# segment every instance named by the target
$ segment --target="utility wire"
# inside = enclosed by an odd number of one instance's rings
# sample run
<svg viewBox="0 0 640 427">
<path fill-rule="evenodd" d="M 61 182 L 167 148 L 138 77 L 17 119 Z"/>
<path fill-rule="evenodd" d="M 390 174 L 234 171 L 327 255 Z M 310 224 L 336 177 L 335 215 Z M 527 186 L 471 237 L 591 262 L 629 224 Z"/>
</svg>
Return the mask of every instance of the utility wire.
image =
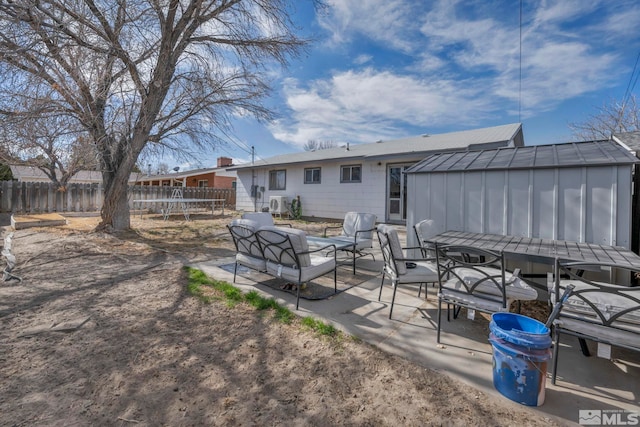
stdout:
<svg viewBox="0 0 640 427">
<path fill-rule="evenodd" d="M 522 16 L 523 2 L 524 1 L 520 0 L 519 17 L 519 107 L 518 122 L 521 122 L 522 94 Z"/>
</svg>

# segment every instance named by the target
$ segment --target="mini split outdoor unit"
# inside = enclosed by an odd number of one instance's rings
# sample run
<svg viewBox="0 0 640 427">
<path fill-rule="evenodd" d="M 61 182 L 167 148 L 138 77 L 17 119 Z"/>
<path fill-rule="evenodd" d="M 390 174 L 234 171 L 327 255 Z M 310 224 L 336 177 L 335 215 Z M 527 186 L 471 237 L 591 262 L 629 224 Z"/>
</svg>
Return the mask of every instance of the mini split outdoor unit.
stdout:
<svg viewBox="0 0 640 427">
<path fill-rule="evenodd" d="M 270 196 L 269 199 L 269 212 L 273 214 L 279 214 L 281 215 L 284 211 L 285 213 L 285 207 L 284 205 L 286 201 L 286 197 L 284 196 Z"/>
</svg>

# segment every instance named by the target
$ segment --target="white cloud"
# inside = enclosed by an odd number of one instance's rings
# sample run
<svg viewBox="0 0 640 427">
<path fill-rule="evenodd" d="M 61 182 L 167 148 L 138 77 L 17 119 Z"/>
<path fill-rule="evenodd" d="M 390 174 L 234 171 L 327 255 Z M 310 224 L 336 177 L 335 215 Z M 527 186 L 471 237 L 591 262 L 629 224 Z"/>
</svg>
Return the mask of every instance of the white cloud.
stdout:
<svg viewBox="0 0 640 427">
<path fill-rule="evenodd" d="M 353 61 L 354 64 L 359 65 L 363 65 L 372 61 L 373 57 L 372 55 L 366 54 L 361 54 L 356 57 Z"/>
<path fill-rule="evenodd" d="M 291 114 L 288 119 L 277 123 L 270 129 L 277 139 L 300 146 L 310 139 L 358 142 L 365 142 L 400 137 L 408 126 L 428 129 L 450 125 L 470 125 L 498 117 L 514 117 L 520 99 L 526 116 L 551 110 L 563 102 L 614 85 L 629 71 L 619 65 L 621 40 L 629 39 L 638 42 L 637 23 L 640 19 L 640 6 L 633 1 L 611 2 L 604 0 L 542 0 L 536 3 L 525 2 L 522 39 L 522 60 L 520 60 L 520 24 L 517 4 L 476 1 L 444 0 L 424 3 L 406 0 L 334 0 L 330 14 L 321 20 L 321 25 L 331 32 L 332 41 L 347 44 L 361 36 L 398 57 L 404 55 L 403 65 L 391 64 L 387 70 L 371 67 L 374 55 L 363 51 L 347 66 L 368 68 L 340 69 L 335 66 L 331 78 L 306 82 L 287 80 L 284 86 L 284 95 Z M 379 68 L 382 58 L 375 54 L 376 64 Z M 522 71 L 522 94 L 520 98 L 520 71 Z"/>
<path fill-rule="evenodd" d="M 336 43 L 348 43 L 354 34 L 363 34 L 369 39 L 384 43 L 402 51 L 410 51 L 413 43 L 406 35 L 415 22 L 414 8 L 405 0 L 331 0 L 329 14 L 319 17 L 320 25 L 331 33 L 331 42 Z"/>
<path fill-rule="evenodd" d="M 461 82 L 442 80 L 427 81 L 410 76 L 399 75 L 386 71 L 379 72 L 370 68 L 359 72 L 351 71 L 336 73 L 330 80 L 312 82 L 309 87 L 302 87 L 298 81 L 290 80 L 286 83 L 285 90 L 288 105 L 292 112 L 292 122 L 278 122 L 271 129 L 275 138 L 300 147 L 310 139 L 358 142 L 366 142 L 397 137 L 402 125 L 421 126 L 425 128 L 457 123 L 463 120 L 467 123 L 475 122 L 497 107 L 483 95 L 482 83 L 473 81 Z"/>
</svg>

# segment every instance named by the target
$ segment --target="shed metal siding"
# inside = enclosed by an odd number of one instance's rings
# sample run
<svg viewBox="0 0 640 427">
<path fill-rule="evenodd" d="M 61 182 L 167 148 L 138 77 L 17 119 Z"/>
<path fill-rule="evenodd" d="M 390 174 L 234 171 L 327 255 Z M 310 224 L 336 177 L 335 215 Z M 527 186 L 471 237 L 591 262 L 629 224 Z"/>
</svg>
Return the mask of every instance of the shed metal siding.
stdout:
<svg viewBox="0 0 640 427">
<path fill-rule="evenodd" d="M 423 219 L 429 218 L 435 221 L 440 231 L 455 230 L 566 240 L 630 247 L 631 223 L 631 166 L 586 166 L 582 167 L 549 169 L 464 171 L 445 173 L 409 174 L 408 227 Z M 413 239 L 412 233 L 408 233 L 408 238 Z"/>
</svg>

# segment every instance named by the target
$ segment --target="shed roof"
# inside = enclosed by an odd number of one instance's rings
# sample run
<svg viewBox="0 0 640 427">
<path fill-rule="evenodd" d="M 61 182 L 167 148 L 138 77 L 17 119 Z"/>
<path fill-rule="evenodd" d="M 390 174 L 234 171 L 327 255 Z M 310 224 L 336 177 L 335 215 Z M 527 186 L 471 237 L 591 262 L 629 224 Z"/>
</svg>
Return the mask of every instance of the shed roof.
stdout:
<svg viewBox="0 0 640 427">
<path fill-rule="evenodd" d="M 618 143 L 608 140 L 595 141 L 534 146 L 501 148 L 497 149 L 448 153 L 438 153 L 429 156 L 407 170 L 406 173 L 455 172 L 463 171 L 482 170 L 526 169 L 572 167 L 592 165 L 616 165 L 637 163 L 639 160 Z"/>
<path fill-rule="evenodd" d="M 471 130 L 430 135 L 422 135 L 394 140 L 352 145 L 327 149 L 312 151 L 306 151 L 280 155 L 257 161 L 253 164 L 245 164 L 227 168 L 229 170 L 297 163 L 309 163 L 333 160 L 362 159 L 373 159 L 412 154 L 423 157 L 432 152 L 464 149 L 476 146 L 504 146 L 517 139 L 517 135 L 521 132 L 521 123 L 517 123 Z"/>
</svg>

